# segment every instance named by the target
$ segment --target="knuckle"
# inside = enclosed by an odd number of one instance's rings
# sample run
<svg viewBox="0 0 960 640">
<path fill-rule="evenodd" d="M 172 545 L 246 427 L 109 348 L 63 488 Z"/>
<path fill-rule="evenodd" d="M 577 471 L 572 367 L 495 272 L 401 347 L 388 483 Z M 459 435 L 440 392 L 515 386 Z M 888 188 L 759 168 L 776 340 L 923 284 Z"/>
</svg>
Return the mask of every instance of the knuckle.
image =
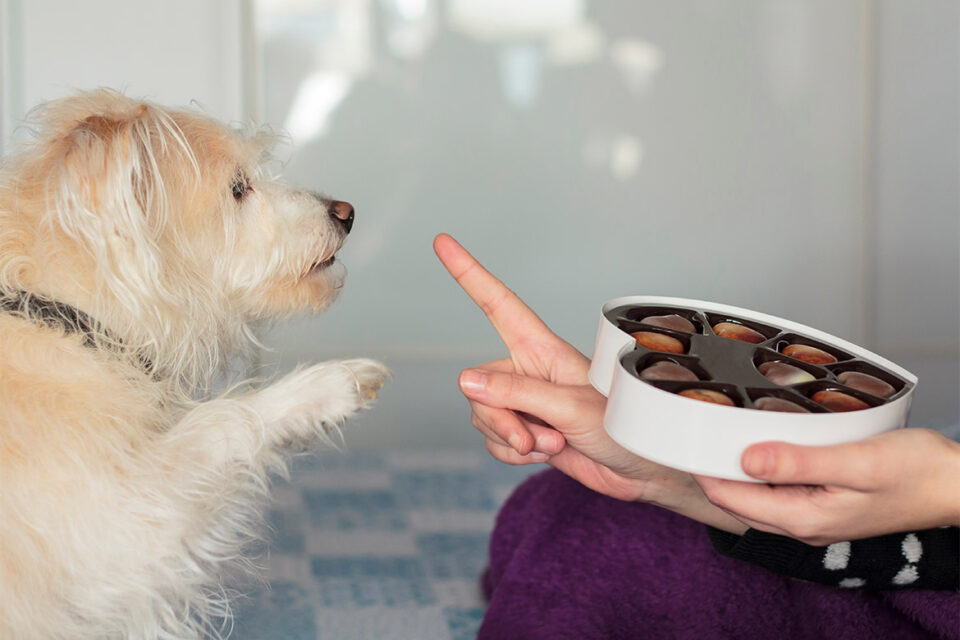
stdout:
<svg viewBox="0 0 960 640">
<path fill-rule="evenodd" d="M 489 422 L 493 414 L 490 408 L 485 405 L 477 403 L 471 406 L 472 412 L 472 416 L 477 420 L 484 422 Z"/>
<path fill-rule="evenodd" d="M 915 450 L 928 451 L 932 449 L 938 449 L 948 443 L 948 439 L 942 433 L 928 429 L 917 429 L 910 432 L 910 437 L 917 442 L 909 444 Z"/>
<path fill-rule="evenodd" d="M 597 415 L 602 416 L 605 409 L 605 399 L 601 396 L 590 386 L 585 386 L 579 388 L 577 393 L 573 395 L 571 400 L 576 411 L 573 415 Z"/>
<path fill-rule="evenodd" d="M 491 316 L 497 313 L 497 312 L 509 298 L 512 292 L 504 286 L 503 289 L 497 292 L 493 295 L 485 298 L 478 304 L 485 315 Z"/>
<path fill-rule="evenodd" d="M 795 447 L 783 448 L 775 447 L 772 453 L 772 461 L 773 477 L 789 483 L 805 483 L 814 478 L 818 478 L 830 469 L 830 458 L 826 458 L 823 453 L 806 447 Z"/>
<path fill-rule="evenodd" d="M 483 421 L 489 433 L 498 437 L 499 437 L 506 442 L 506 437 L 509 433 L 509 429 L 505 428 L 503 420 L 498 418 L 496 415 L 492 415 L 487 419 Z"/>
<path fill-rule="evenodd" d="M 524 386 L 522 377 L 515 374 L 508 374 L 506 377 L 506 384 L 504 391 L 505 398 L 511 399 L 522 395 Z"/>
<path fill-rule="evenodd" d="M 771 451 L 771 464 L 772 476 L 776 478 L 782 478 L 787 481 L 809 477 L 814 470 L 814 466 L 806 450 L 792 448 L 786 451 L 774 447 Z"/>
<path fill-rule="evenodd" d="M 489 438 L 486 441 L 486 447 L 489 453 L 500 462 L 514 466 L 524 465 L 526 462 L 514 449 L 499 444 Z"/>
</svg>

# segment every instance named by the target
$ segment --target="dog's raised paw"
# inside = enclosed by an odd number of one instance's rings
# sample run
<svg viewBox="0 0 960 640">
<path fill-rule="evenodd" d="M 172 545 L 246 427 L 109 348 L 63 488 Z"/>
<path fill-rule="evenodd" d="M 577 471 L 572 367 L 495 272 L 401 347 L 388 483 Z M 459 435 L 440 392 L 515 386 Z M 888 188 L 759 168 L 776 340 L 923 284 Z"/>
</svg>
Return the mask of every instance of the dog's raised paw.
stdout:
<svg viewBox="0 0 960 640">
<path fill-rule="evenodd" d="M 376 361 L 368 359 L 343 360 L 340 364 L 349 370 L 356 380 L 357 393 L 364 405 L 377 399 L 380 390 L 384 385 L 386 380 L 391 374 L 386 366 Z"/>
<path fill-rule="evenodd" d="M 358 410 L 368 407 L 377 396 L 390 372 L 383 364 L 369 359 L 352 359 L 348 360 L 324 362 L 293 372 L 277 382 L 257 392 L 253 399 L 255 407 L 267 423 L 294 421 L 302 421 L 306 424 L 319 424 L 328 429 L 337 426 L 346 418 Z"/>
</svg>

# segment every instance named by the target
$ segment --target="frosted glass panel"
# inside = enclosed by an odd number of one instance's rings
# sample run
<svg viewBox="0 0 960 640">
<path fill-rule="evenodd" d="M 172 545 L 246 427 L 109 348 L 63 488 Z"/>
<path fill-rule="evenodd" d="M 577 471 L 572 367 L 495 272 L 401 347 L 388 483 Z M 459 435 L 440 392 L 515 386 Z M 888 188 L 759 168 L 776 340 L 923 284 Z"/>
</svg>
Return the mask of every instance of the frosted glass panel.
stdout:
<svg viewBox="0 0 960 640">
<path fill-rule="evenodd" d="M 912 7 L 887 0 L 880 15 L 879 36 L 885 44 L 878 59 L 875 141 L 876 150 L 877 275 L 880 285 L 877 298 L 877 335 L 880 346 L 901 351 L 922 351 L 929 355 L 948 352 L 956 357 L 960 338 L 960 126 L 960 54 L 960 4 L 953 2 L 931 2 Z"/>
<path fill-rule="evenodd" d="M 242 14 L 238 0 L 131 2 L 124 0 L 7 0 L 5 17 L 10 23 L 0 25 L 10 59 L 4 65 L 6 95 L 0 97 L 9 110 L 9 126 L 15 126 L 27 110 L 39 103 L 79 90 L 105 86 L 116 88 L 136 97 L 145 97 L 164 104 L 183 105 L 194 102 L 216 117 L 236 121 L 245 116 L 240 96 L 245 72 L 241 61 Z"/>
<path fill-rule="evenodd" d="M 256 21 L 261 51 L 263 119 L 289 131 L 286 176 L 356 205 L 358 222 L 341 256 L 350 272 L 339 302 L 323 316 L 286 325 L 266 334 L 266 362 L 286 368 L 301 360 L 340 355 L 380 356 L 398 372 L 377 408 L 347 440 L 383 446 L 454 443 L 470 432 L 465 404 L 456 391 L 457 370 L 502 356 L 502 346 L 481 315 L 444 272 L 430 250 L 436 232 L 451 232 L 535 308 L 556 331 L 589 354 L 601 304 L 608 297 L 636 294 L 687 296 L 726 302 L 790 317 L 856 341 L 863 335 L 864 52 L 861 7 L 856 2 L 687 2 L 554 0 L 437 0 L 332 1 L 258 0 Z"/>
<path fill-rule="evenodd" d="M 351 202 L 358 208 L 357 226 L 341 256 L 351 272 L 339 303 L 326 315 L 269 336 L 269 342 L 296 353 L 325 348 L 416 357 L 496 349 L 496 337 L 436 263 L 429 245 L 436 232 L 451 231 L 537 309 L 558 332 L 589 351 L 601 301 L 612 296 L 647 293 L 703 297 L 786 315 L 856 340 L 860 330 L 862 143 L 861 15 L 855 2 L 641 2 L 426 0 L 311 2 L 259 0 L 257 22 L 262 49 L 263 119 L 289 131 L 287 176 Z"/>
</svg>

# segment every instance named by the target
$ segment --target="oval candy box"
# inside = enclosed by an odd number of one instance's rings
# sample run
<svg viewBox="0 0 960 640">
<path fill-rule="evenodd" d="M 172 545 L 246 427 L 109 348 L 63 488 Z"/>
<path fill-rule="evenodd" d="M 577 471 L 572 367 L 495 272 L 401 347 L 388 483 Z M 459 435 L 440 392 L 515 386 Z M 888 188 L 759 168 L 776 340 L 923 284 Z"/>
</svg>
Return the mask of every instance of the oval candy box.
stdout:
<svg viewBox="0 0 960 640">
<path fill-rule="evenodd" d="M 762 441 L 783 441 L 805 445 L 829 445 L 858 440 L 905 425 L 917 380 L 913 374 L 868 350 L 818 330 L 790 321 L 742 308 L 691 299 L 649 296 L 614 298 L 603 305 L 589 377 L 591 384 L 608 398 L 603 425 L 614 440 L 627 449 L 655 462 L 693 473 L 731 479 L 754 481 L 741 470 L 740 457 L 747 446 Z"/>
</svg>

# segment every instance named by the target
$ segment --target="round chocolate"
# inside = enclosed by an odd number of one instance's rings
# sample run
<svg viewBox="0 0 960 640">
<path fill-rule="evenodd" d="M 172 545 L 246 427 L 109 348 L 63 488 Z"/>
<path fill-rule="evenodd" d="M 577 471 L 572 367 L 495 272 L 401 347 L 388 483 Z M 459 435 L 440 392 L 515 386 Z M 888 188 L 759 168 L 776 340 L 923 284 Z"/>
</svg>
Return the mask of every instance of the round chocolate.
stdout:
<svg viewBox="0 0 960 640">
<path fill-rule="evenodd" d="M 649 380 L 695 381 L 699 379 L 697 375 L 691 370 L 676 363 L 668 361 L 661 361 L 647 367 L 640 372 L 640 378 Z"/>
<path fill-rule="evenodd" d="M 694 388 L 680 391 L 677 395 L 696 400 L 711 403 L 729 406 L 735 406 L 735 403 L 726 395 L 721 392 L 709 389 L 702 389 Z"/>
<path fill-rule="evenodd" d="M 645 331 L 631 333 L 637 344 L 651 350 L 656 351 L 679 354 L 684 353 L 684 347 L 681 341 L 673 337 L 661 333 Z"/>
<path fill-rule="evenodd" d="M 646 316 L 640 322 L 654 326 L 670 329 L 687 333 L 694 333 L 696 330 L 695 326 L 687 319 L 677 314 L 669 314 L 665 315 Z"/>
<path fill-rule="evenodd" d="M 721 337 L 732 339 L 755 344 L 762 342 L 766 339 L 764 335 L 755 330 L 740 324 L 729 322 L 722 322 L 714 325 L 712 328 L 715 334 Z"/>
<path fill-rule="evenodd" d="M 817 379 L 812 374 L 804 370 L 789 364 L 781 362 L 764 362 L 758 366 L 758 370 L 762 374 L 769 380 L 775 384 L 782 386 L 787 386 L 811 381 Z"/>
<path fill-rule="evenodd" d="M 867 403 L 853 396 L 838 391 L 824 390 L 813 394 L 812 399 L 822 406 L 835 412 L 843 412 L 867 409 L 871 407 Z"/>
<path fill-rule="evenodd" d="M 809 410 L 791 401 L 781 398 L 770 396 L 765 396 L 754 401 L 754 406 L 759 410 L 779 412 L 805 413 L 809 413 Z"/>
<path fill-rule="evenodd" d="M 820 365 L 833 363 L 837 362 L 837 358 L 831 354 L 818 348 L 807 345 L 799 344 L 793 344 L 787 346 L 782 349 L 782 353 L 786 355 L 811 364 Z"/>
<path fill-rule="evenodd" d="M 846 371 L 838 374 L 837 378 L 839 382 L 854 389 L 880 397 L 887 398 L 893 395 L 895 391 L 894 387 L 883 380 L 871 375 L 855 371 Z"/>
</svg>

